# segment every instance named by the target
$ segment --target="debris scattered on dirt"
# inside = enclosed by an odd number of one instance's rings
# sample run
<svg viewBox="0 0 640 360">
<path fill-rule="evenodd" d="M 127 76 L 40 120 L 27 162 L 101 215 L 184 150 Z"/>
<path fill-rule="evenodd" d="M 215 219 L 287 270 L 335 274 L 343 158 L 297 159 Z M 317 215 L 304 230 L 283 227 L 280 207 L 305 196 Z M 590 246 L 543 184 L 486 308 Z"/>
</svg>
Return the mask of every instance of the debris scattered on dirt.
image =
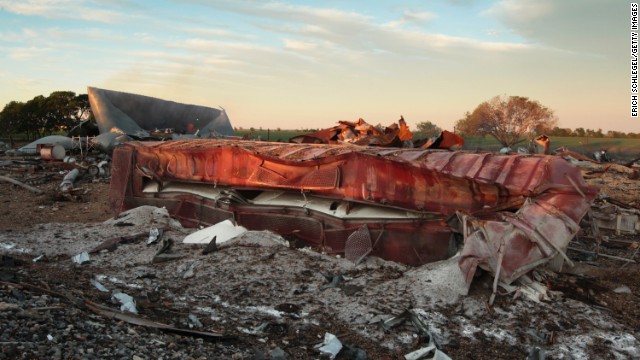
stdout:
<svg viewBox="0 0 640 360">
<path fill-rule="evenodd" d="M 353 251 L 348 258 L 316 248 L 295 246 L 295 233 L 281 236 L 267 231 L 247 231 L 222 242 L 214 231 L 194 245 L 182 242 L 198 229 L 187 229 L 163 207 L 143 206 L 130 209 L 114 218 L 107 201 L 108 177 L 92 175 L 87 166 L 100 162 L 79 157 L 77 162 L 10 157 L 0 163 L 0 174 L 42 190 L 41 196 L 11 182 L 0 182 L 3 204 L 0 226 L 0 352 L 4 358 L 205 358 L 212 355 L 235 359 L 265 358 L 282 359 L 332 357 L 339 359 L 447 357 L 485 359 L 540 358 L 640 358 L 640 309 L 637 305 L 640 288 L 638 225 L 639 182 L 627 176 L 638 170 L 614 163 L 578 162 L 588 185 L 601 189 L 589 216 L 582 220 L 565 253 L 572 264 L 563 261 L 554 272 L 541 266 L 511 284 L 497 282 L 491 272 L 477 271 L 469 288 L 458 265 L 461 254 L 441 261 L 413 267 L 381 259 L 371 252 L 381 232 L 370 226 L 364 252 Z M 66 197 L 55 197 L 63 178 L 74 168 L 78 173 Z M 69 259 L 85 252 L 91 261 L 80 266 Z M 147 243 L 154 233 L 157 228 L 159 241 Z M 225 199 L 240 199 L 237 194 L 227 193 Z M 339 341 L 342 347 L 336 346 L 320 350 Z M 495 292 L 493 306 L 487 305 Z"/>
</svg>

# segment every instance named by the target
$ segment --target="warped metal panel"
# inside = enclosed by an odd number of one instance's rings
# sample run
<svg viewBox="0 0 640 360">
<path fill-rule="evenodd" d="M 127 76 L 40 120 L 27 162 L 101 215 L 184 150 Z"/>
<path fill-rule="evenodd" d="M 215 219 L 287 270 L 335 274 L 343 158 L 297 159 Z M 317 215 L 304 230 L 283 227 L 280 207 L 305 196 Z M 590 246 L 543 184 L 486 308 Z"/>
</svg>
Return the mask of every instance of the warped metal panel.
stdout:
<svg viewBox="0 0 640 360">
<path fill-rule="evenodd" d="M 92 111 L 101 134 L 112 132 L 116 132 L 143 137 L 147 137 L 156 129 L 171 129 L 179 134 L 190 134 L 197 133 L 202 136 L 207 136 L 211 133 L 216 133 L 224 135 L 234 135 L 233 129 L 224 109 L 219 109 L 196 105 L 184 104 L 137 94 L 109 90 L 92 87 L 88 87 L 87 91 Z"/>
</svg>

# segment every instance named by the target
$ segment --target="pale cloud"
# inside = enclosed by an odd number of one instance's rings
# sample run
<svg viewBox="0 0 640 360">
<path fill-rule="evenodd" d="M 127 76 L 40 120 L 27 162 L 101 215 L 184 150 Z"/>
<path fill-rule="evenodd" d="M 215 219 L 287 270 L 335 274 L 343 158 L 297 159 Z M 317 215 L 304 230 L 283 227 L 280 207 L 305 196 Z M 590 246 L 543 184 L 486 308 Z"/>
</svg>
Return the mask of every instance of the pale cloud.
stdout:
<svg viewBox="0 0 640 360">
<path fill-rule="evenodd" d="M 196 0 L 191 1 L 197 3 L 245 15 L 252 15 L 267 22 L 257 25 L 264 29 L 275 33 L 296 35 L 296 41 L 330 43 L 348 52 L 382 52 L 422 56 L 434 56 L 443 52 L 470 49 L 488 51 L 518 51 L 530 48 L 528 44 L 501 42 L 488 42 L 466 37 L 456 37 L 447 35 L 414 30 L 406 30 L 399 27 L 401 23 L 431 20 L 435 15 L 428 12 L 405 12 L 396 23 L 382 23 L 372 17 L 350 11 L 279 3 L 261 3 L 242 1 L 220 1 L 213 3 Z M 280 23 L 276 26 L 271 20 L 276 20 Z"/>
<path fill-rule="evenodd" d="M 115 32 L 111 29 L 93 28 L 64 28 L 55 27 L 42 30 L 38 35 L 43 38 L 73 41 L 80 38 L 86 41 L 89 40 L 94 43 L 111 42 L 122 42 L 134 40 L 131 36 Z"/>
<path fill-rule="evenodd" d="M 28 16 L 39 16 L 47 18 L 60 19 L 67 19 L 91 21 L 106 23 L 118 23 L 128 16 L 122 13 L 100 7 L 102 5 L 94 6 L 87 6 L 84 1 L 78 0 L 24 0 L 20 1 L 6 0 L 0 0 L 0 7 L 5 11 Z"/>
<path fill-rule="evenodd" d="M 550 15 L 554 10 L 554 5 L 550 0 L 537 1 L 505 0 L 499 2 L 490 8 L 482 12 L 481 15 L 498 17 L 510 22 L 528 22 Z"/>
<path fill-rule="evenodd" d="M 205 27 L 175 27 L 175 30 L 188 33 L 197 35 L 202 36 L 221 38 L 225 38 L 243 40 L 250 40 L 255 39 L 255 36 L 243 34 L 238 33 L 222 29 Z"/>
<path fill-rule="evenodd" d="M 143 59 L 144 63 L 154 67 L 168 67 L 177 68 L 185 66 L 197 66 L 202 64 L 206 64 L 220 66 L 236 66 L 245 62 L 219 55 L 213 56 L 205 53 L 189 54 L 177 54 L 173 51 L 169 52 L 157 51 L 136 51 L 138 50 L 124 52 L 125 57 L 135 59 Z"/>
<path fill-rule="evenodd" d="M 521 36 L 530 43 L 534 43 L 543 48 L 565 51 L 575 51 L 583 54 L 607 56 L 617 52 L 624 44 L 624 39 L 618 34 L 624 34 L 621 27 L 611 26 L 612 20 L 622 21 L 628 6 L 621 4 L 615 4 L 599 0 L 568 0 L 558 1 L 544 0 L 540 1 L 520 0 L 505 0 L 497 3 L 480 14 L 498 20 L 512 32 Z"/>
<path fill-rule="evenodd" d="M 20 78 L 18 79 L 13 79 L 13 84 L 18 87 L 32 87 L 39 86 L 44 84 L 44 81 L 40 80 L 41 79 L 25 78 Z"/>
<path fill-rule="evenodd" d="M 223 66 L 227 67 L 232 66 L 243 64 L 243 62 L 238 60 L 220 57 L 208 57 L 203 60 L 203 63 L 208 65 Z"/>
<path fill-rule="evenodd" d="M 28 28 L 24 28 L 17 32 L 14 31 L 0 32 L 0 40 L 10 42 L 24 42 L 38 37 L 39 36 L 37 31 Z"/>
<path fill-rule="evenodd" d="M 502 42 L 492 42 L 480 41 L 464 37 L 458 37 L 440 34 L 428 34 L 420 32 L 415 32 L 395 30 L 395 34 L 392 34 L 388 40 L 388 44 L 395 40 L 400 47 L 411 47 L 417 50 L 422 50 L 426 51 L 433 50 L 445 51 L 450 50 L 462 50 L 469 49 L 493 51 L 516 51 L 530 49 L 529 45 L 525 44 Z"/>
<path fill-rule="evenodd" d="M 266 16 L 271 16 L 286 20 L 288 15 L 300 19 L 308 20 L 314 22 L 319 20 L 334 23 L 357 23 L 370 21 L 371 17 L 355 12 L 344 11 L 336 9 L 326 8 L 316 8 L 308 6 L 294 5 L 279 3 L 275 3 L 271 2 L 254 8 L 259 8 L 257 12 L 250 11 L 254 14 L 262 14 Z M 256 6 L 253 2 L 250 6 Z"/>
<path fill-rule="evenodd" d="M 196 51 L 211 52 L 219 52 L 230 50 L 265 52 L 275 52 L 276 50 L 270 47 L 261 45 L 257 45 L 249 43 L 239 42 L 231 42 L 198 38 L 190 38 L 178 43 L 167 44 L 168 47 L 182 48 Z"/>
<path fill-rule="evenodd" d="M 52 50 L 49 48 L 27 47 L 21 47 L 17 48 L 11 48 L 7 49 L 8 57 L 14 60 L 22 60 L 31 59 L 37 57 L 41 57 Z"/>
<path fill-rule="evenodd" d="M 445 1 L 453 5 L 462 6 L 467 6 L 471 5 L 474 1 L 475 0 L 447 0 Z"/>
<path fill-rule="evenodd" d="M 313 50 L 317 48 L 319 46 L 316 44 L 311 42 L 289 39 L 284 39 L 284 48 L 289 50 L 302 51 Z"/>
<path fill-rule="evenodd" d="M 428 12 L 419 12 L 405 11 L 401 18 L 398 20 L 393 21 L 383 24 L 384 26 L 395 27 L 410 23 L 424 23 L 435 18 L 435 14 Z"/>
</svg>

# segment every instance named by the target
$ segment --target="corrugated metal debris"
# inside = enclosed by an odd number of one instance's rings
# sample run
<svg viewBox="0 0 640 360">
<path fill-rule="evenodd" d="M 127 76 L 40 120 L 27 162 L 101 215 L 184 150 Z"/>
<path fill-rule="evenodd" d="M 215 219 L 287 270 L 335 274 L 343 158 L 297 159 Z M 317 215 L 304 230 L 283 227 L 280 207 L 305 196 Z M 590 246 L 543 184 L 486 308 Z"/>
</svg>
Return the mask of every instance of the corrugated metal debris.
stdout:
<svg viewBox="0 0 640 360">
<path fill-rule="evenodd" d="M 357 122 L 339 121 L 339 125 L 307 134 L 297 136 L 290 139 L 290 142 L 301 144 L 350 144 L 364 146 L 439 149 L 461 150 L 464 143 L 464 139 L 456 134 L 446 131 L 442 131 L 439 135 L 432 138 L 427 138 L 419 140 L 414 140 L 414 135 L 410 130 L 403 117 L 401 116 L 397 123 L 393 123 L 385 128 L 371 125 L 361 118 Z"/>
</svg>

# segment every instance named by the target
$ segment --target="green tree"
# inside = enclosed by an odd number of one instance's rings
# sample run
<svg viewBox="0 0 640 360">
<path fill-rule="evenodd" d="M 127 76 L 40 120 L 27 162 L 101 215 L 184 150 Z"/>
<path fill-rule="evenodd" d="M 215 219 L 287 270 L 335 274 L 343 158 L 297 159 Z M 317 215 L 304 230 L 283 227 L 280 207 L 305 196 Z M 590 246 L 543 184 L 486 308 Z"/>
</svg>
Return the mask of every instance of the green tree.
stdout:
<svg viewBox="0 0 640 360">
<path fill-rule="evenodd" d="M 604 133 L 603 135 L 602 129 L 599 129 L 593 133 L 593 136 L 597 138 L 602 138 L 604 137 Z"/>
<path fill-rule="evenodd" d="M 569 137 L 573 135 L 573 131 L 569 128 L 560 128 L 556 126 L 548 132 L 550 136 L 561 137 Z"/>
<path fill-rule="evenodd" d="M 43 136 L 47 121 L 46 99 L 42 94 L 26 102 L 23 109 L 24 117 L 19 129 L 22 132 L 26 132 L 28 139 L 36 139 Z"/>
<path fill-rule="evenodd" d="M 21 125 L 25 120 L 25 115 L 24 110 L 25 104 L 21 102 L 16 101 L 12 101 L 6 105 L 0 113 L 0 132 L 4 136 L 8 136 L 12 147 L 14 146 L 14 140 L 13 135 L 21 130 Z"/>
<path fill-rule="evenodd" d="M 426 122 L 421 122 L 417 124 L 416 128 L 417 130 L 414 135 L 415 138 L 428 138 L 439 135 L 442 130 L 439 126 L 429 121 L 424 121 Z"/>
<path fill-rule="evenodd" d="M 52 93 L 46 98 L 45 103 L 43 126 L 42 131 L 49 133 L 56 131 L 69 129 L 77 123 L 76 115 L 78 111 L 78 108 L 76 104 L 76 93 L 69 91 L 57 91 Z"/>
<path fill-rule="evenodd" d="M 471 113 L 467 113 L 466 117 L 456 122 L 456 130 L 466 134 L 491 135 L 505 147 L 511 147 L 520 142 L 533 138 L 536 134 L 547 132 L 556 124 L 557 120 L 552 110 L 533 100 L 526 97 L 516 96 L 497 96 L 487 101 L 482 103 Z"/>
<path fill-rule="evenodd" d="M 89 119 L 92 115 L 88 94 L 79 94 L 74 98 L 72 111 L 71 118 L 74 123 L 74 127 L 78 123 Z"/>
</svg>

